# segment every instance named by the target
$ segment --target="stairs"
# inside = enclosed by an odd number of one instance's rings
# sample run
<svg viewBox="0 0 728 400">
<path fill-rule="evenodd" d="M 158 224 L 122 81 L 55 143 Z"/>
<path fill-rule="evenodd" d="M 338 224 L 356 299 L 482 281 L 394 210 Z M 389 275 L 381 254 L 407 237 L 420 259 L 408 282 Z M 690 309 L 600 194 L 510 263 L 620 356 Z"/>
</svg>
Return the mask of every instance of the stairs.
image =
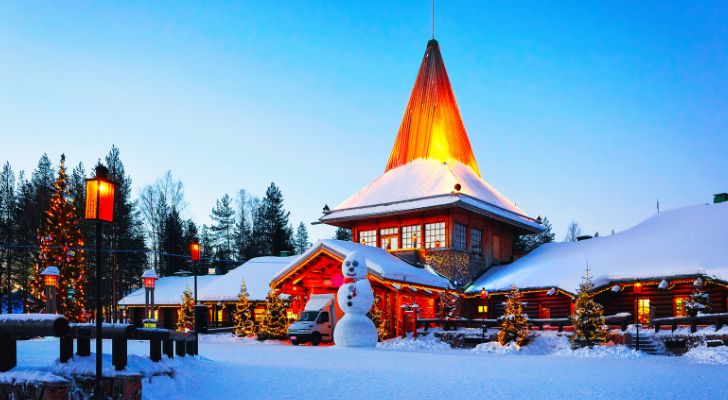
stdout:
<svg viewBox="0 0 728 400">
<path fill-rule="evenodd" d="M 660 343 L 655 341 L 650 333 L 645 331 L 641 329 L 639 337 L 639 351 L 652 355 L 664 355 L 666 354 L 665 350 Z M 630 332 L 630 335 L 626 335 L 625 339 L 629 339 L 626 343 L 630 349 L 637 349 L 637 336 L 635 332 Z"/>
</svg>

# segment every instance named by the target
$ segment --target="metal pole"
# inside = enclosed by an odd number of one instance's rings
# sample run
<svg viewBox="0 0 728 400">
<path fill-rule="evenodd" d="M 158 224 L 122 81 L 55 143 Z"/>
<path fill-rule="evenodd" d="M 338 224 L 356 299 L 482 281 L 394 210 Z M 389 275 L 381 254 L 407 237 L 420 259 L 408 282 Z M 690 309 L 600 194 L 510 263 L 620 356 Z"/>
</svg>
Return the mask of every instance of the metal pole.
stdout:
<svg viewBox="0 0 728 400">
<path fill-rule="evenodd" d="M 98 400 L 105 398 L 101 391 L 102 365 L 102 305 L 101 296 L 102 274 L 101 234 L 101 222 L 97 218 L 96 223 L 96 284 L 95 288 L 96 312 L 96 328 L 96 371 L 94 391 L 95 397 Z"/>
<path fill-rule="evenodd" d="M 194 354 L 197 354 L 198 342 L 199 338 L 198 333 L 198 319 L 197 321 L 198 313 L 198 287 L 197 283 L 198 271 L 198 261 L 194 261 L 194 314 L 193 312 L 194 318 L 194 327 L 195 343 L 194 345 L 196 350 Z"/>
</svg>

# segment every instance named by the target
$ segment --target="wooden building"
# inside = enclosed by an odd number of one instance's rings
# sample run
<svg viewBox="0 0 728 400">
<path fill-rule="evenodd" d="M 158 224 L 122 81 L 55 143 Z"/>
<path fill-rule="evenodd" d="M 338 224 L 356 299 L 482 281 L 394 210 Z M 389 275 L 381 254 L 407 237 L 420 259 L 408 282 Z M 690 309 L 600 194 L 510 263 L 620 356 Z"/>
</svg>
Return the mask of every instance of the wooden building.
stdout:
<svg viewBox="0 0 728 400">
<path fill-rule="evenodd" d="M 461 287 L 491 266 L 513 261 L 513 243 L 517 235 L 540 232 L 542 228 L 539 221 L 528 216 L 513 203 L 482 179 L 451 87 L 437 41 L 429 41 L 401 124 L 384 173 L 367 186 L 333 209 L 326 208 L 319 222 L 350 229 L 354 241 L 365 245 L 382 248 L 416 265 L 427 264 L 452 281 L 456 287 Z"/>
<path fill-rule="evenodd" d="M 381 249 L 352 242 L 329 239 L 319 242 L 289 265 L 273 278 L 271 286 L 288 295 L 290 303 L 289 311 L 295 315 L 301 312 L 312 294 L 336 294 L 344 279 L 341 272 L 341 265 L 346 256 L 357 251 L 365 261 L 369 271 L 368 277 L 375 295 L 375 306 L 391 336 L 403 334 L 403 312 L 408 309 L 418 308 L 420 318 L 434 318 L 440 306 L 440 294 L 450 290 L 450 282 L 428 267 L 414 265 Z"/>
<path fill-rule="evenodd" d="M 465 288 L 466 304 L 466 316 L 473 318 L 494 318 L 503 314 L 505 298 L 512 284 L 518 286 L 524 295 L 525 311 L 531 318 L 565 317 L 569 315 L 580 283 L 588 265 L 593 278 L 595 299 L 608 315 L 624 312 L 632 314 L 636 322 L 648 322 L 650 310 L 654 306 L 655 317 L 684 316 L 686 303 L 698 280 L 703 283 L 703 289 L 709 294 L 712 312 L 728 312 L 728 201 L 711 204 L 664 211 L 623 232 L 576 242 L 546 244 L 511 264 L 491 268 Z M 482 294 L 488 294 L 484 300 Z"/>
</svg>

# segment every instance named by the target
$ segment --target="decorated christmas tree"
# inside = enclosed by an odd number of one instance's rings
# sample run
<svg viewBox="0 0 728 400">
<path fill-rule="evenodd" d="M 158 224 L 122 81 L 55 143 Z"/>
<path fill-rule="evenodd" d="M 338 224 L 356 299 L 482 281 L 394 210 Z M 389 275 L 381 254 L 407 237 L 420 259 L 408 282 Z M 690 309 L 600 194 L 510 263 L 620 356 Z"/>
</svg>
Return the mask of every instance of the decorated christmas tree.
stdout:
<svg viewBox="0 0 728 400">
<path fill-rule="evenodd" d="M 574 333 L 570 338 L 571 345 L 576 348 L 581 347 L 590 347 L 605 342 L 607 338 L 607 330 L 602 306 L 594 301 L 592 293 L 593 284 L 587 267 L 586 274 L 582 279 L 578 292 L 573 313 L 570 317 L 572 323 L 574 327 Z"/>
<path fill-rule="evenodd" d="M 181 300 L 180 307 L 178 311 L 177 330 L 186 332 L 194 330 L 194 301 L 192 297 L 191 291 L 189 287 L 187 287 L 181 296 Z"/>
<path fill-rule="evenodd" d="M 513 342 L 518 346 L 526 345 L 528 339 L 529 329 L 527 317 L 523 312 L 523 306 L 521 301 L 522 295 L 515 285 L 513 284 L 511 292 L 507 297 L 505 308 L 505 313 L 500 331 L 497 337 L 499 344 L 504 345 Z"/>
<path fill-rule="evenodd" d="M 35 311 L 40 311 L 45 303 L 44 282 L 41 273 L 47 266 L 56 266 L 60 272 L 57 296 L 57 312 L 66 316 L 72 322 L 82 322 L 88 320 L 86 295 L 85 291 L 88 274 L 85 256 L 83 249 L 84 241 L 79 226 L 79 217 L 70 195 L 70 190 L 65 167 L 65 156 L 62 155 L 57 178 L 53 185 L 53 191 L 45 217 L 44 224 L 38 229 L 39 251 L 38 258 L 34 268 L 34 273 L 30 282 L 30 293 L 36 301 Z"/>
<path fill-rule="evenodd" d="M 252 308 L 252 304 L 250 301 L 246 286 L 244 279 L 242 282 L 234 317 L 235 321 L 234 334 L 238 336 L 253 336 L 255 333 L 255 328 Z"/>
<path fill-rule="evenodd" d="M 707 314 L 711 312 L 710 298 L 709 294 L 705 289 L 704 281 L 700 278 L 697 278 L 693 285 L 693 291 L 690 296 L 690 300 L 685 303 L 685 310 L 689 316 L 696 316 L 699 314 Z"/>
<path fill-rule="evenodd" d="M 274 289 L 271 289 L 266 298 L 264 311 L 258 334 L 258 338 L 262 340 L 271 339 L 280 339 L 284 338 L 287 331 L 288 323 L 286 309 L 287 307 L 284 301 L 280 299 L 278 290 Z"/>
<path fill-rule="evenodd" d="M 383 303 L 384 302 L 381 296 L 376 296 L 374 304 L 370 311 L 367 315 L 373 322 L 377 330 L 379 340 L 383 340 L 389 338 L 389 319 L 387 313 L 383 310 L 389 310 Z"/>
<path fill-rule="evenodd" d="M 463 302 L 461 297 L 455 292 L 444 292 L 439 294 L 439 306 L 437 314 L 438 318 L 445 319 L 458 319 L 462 316 Z"/>
</svg>

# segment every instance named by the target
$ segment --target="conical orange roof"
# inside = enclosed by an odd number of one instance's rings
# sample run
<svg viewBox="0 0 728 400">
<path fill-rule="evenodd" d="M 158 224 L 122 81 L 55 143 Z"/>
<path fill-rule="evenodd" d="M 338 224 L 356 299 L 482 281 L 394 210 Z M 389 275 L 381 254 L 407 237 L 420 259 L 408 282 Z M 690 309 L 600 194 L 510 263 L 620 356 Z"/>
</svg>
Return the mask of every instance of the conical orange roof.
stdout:
<svg viewBox="0 0 728 400">
<path fill-rule="evenodd" d="M 428 42 L 426 51 L 418 73 L 416 81 L 395 141 L 385 172 L 408 163 L 416 159 L 426 159 L 443 161 L 456 160 L 470 167 L 479 176 L 479 171 L 456 101 L 439 48 L 438 42 L 433 39 Z"/>
</svg>

